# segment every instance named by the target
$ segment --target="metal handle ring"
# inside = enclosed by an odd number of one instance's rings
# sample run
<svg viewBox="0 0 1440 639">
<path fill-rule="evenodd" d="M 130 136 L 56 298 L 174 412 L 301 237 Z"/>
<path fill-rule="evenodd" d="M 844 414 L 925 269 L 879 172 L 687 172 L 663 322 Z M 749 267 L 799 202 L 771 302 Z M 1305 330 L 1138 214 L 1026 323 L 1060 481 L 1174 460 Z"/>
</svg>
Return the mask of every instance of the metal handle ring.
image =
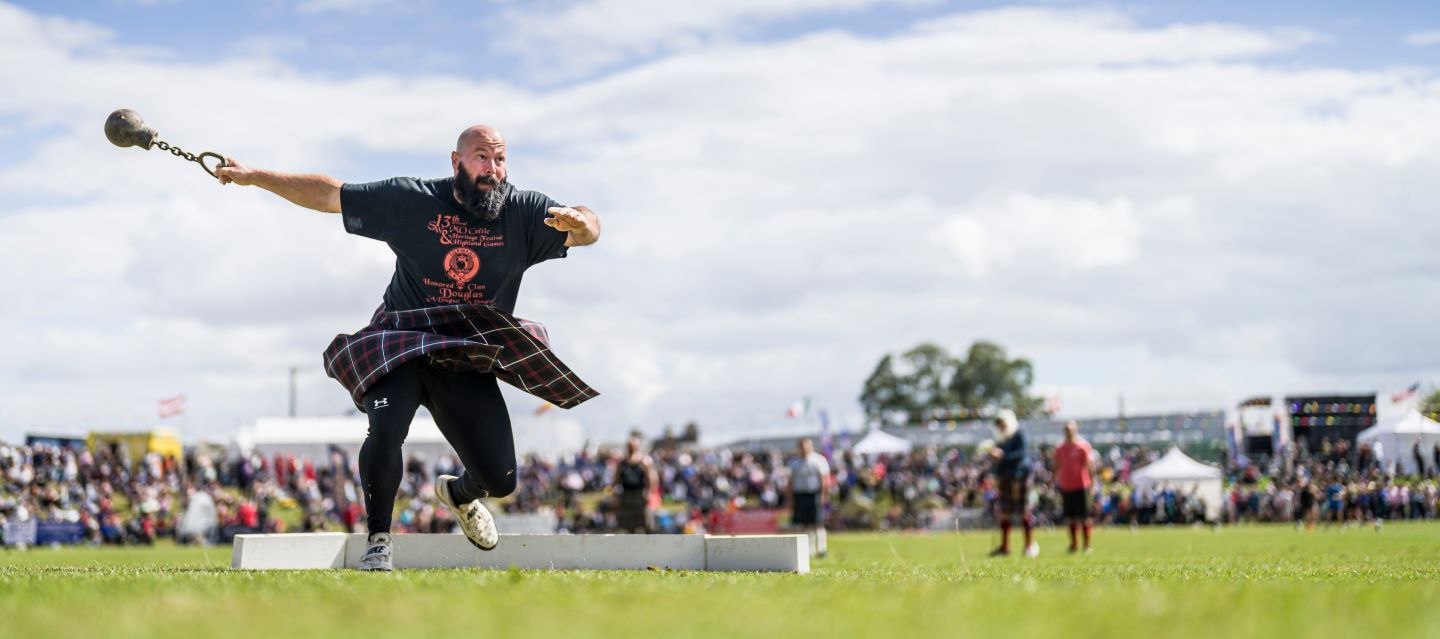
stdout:
<svg viewBox="0 0 1440 639">
<path fill-rule="evenodd" d="M 214 171 L 227 166 L 228 165 L 224 157 L 216 153 L 207 151 L 202 153 L 197 156 L 195 161 L 209 174 L 213 177 L 217 177 Z M 205 164 L 205 159 L 208 157 L 217 159 L 217 163 L 214 170 L 213 170 Z"/>
</svg>

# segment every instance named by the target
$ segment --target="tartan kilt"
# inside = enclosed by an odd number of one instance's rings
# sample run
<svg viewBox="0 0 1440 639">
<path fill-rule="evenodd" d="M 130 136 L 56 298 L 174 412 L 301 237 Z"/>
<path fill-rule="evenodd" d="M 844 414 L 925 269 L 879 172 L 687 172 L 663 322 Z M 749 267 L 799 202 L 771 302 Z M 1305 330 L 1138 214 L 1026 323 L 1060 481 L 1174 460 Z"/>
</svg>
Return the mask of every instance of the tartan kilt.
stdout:
<svg viewBox="0 0 1440 639">
<path fill-rule="evenodd" d="M 1030 511 L 1029 495 L 1030 479 L 1027 475 L 1018 477 L 1010 476 L 1000 476 L 997 481 L 998 496 L 997 501 L 1000 516 L 1021 516 L 1028 515 Z"/>
<path fill-rule="evenodd" d="M 323 353 L 323 362 L 326 373 L 346 387 L 359 411 L 365 412 L 363 396 L 370 386 L 396 367 L 413 359 L 424 357 L 434 366 L 459 372 L 471 371 L 494 374 L 498 379 L 561 408 L 571 408 L 599 394 L 550 351 L 548 335 L 542 324 L 521 319 L 488 305 L 464 304 L 397 311 L 377 309 L 369 324 L 356 333 L 337 335 Z"/>
</svg>

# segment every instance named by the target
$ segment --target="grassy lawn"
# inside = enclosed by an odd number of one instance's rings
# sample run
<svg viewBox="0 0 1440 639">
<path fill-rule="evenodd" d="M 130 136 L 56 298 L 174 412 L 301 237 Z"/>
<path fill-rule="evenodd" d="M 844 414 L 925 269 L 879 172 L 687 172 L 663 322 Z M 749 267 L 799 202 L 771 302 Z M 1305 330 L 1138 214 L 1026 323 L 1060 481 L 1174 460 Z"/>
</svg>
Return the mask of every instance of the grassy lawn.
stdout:
<svg viewBox="0 0 1440 639">
<path fill-rule="evenodd" d="M 1037 560 L 985 558 L 995 533 L 832 535 L 832 557 L 817 561 L 812 575 L 698 573 L 430 570 L 375 574 L 341 571 L 246 573 L 229 571 L 229 548 L 77 549 L 0 552 L 0 620 L 7 636 L 208 637 L 452 636 L 540 637 L 561 635 L 766 637 L 786 633 L 918 637 L 993 636 L 999 632 L 1080 637 L 1152 635 L 1186 637 L 1293 636 L 1440 637 L 1440 524 L 1390 524 L 1380 534 L 1369 528 L 1304 534 L 1279 526 L 1208 529 L 1097 530 L 1095 552 L 1087 556 L 1066 556 L 1063 531 L 1041 534 L 1042 556 Z"/>
</svg>

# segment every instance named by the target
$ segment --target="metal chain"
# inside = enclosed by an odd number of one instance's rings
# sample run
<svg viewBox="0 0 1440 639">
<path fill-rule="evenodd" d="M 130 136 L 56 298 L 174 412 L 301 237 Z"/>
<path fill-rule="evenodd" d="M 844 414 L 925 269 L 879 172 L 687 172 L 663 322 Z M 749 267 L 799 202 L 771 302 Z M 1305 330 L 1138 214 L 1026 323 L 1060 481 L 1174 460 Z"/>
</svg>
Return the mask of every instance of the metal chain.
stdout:
<svg viewBox="0 0 1440 639">
<path fill-rule="evenodd" d="M 198 156 L 184 151 L 177 147 L 170 145 L 163 141 L 157 141 L 153 143 L 155 146 L 163 151 L 168 151 L 174 155 L 186 159 L 184 160 L 198 162 Z"/>
</svg>

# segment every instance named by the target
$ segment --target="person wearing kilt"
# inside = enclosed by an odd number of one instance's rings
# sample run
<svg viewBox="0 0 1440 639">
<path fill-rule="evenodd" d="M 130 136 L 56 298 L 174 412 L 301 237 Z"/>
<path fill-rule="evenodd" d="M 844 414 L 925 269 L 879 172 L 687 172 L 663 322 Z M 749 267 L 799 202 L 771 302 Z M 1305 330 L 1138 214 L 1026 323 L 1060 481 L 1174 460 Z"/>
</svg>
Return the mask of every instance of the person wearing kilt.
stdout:
<svg viewBox="0 0 1440 639">
<path fill-rule="evenodd" d="M 991 552 L 991 556 L 1005 556 L 1009 554 L 1010 532 L 1015 522 L 1021 523 L 1024 532 L 1025 548 L 1024 553 L 1026 557 L 1037 557 L 1040 549 L 1033 536 L 1034 521 L 1031 511 L 1030 496 L 1031 472 L 1025 436 L 1020 428 L 1017 416 L 1011 409 L 1003 409 L 998 412 L 993 425 L 997 433 L 997 445 L 989 452 L 994 461 L 993 470 L 997 485 L 996 515 L 1001 531 L 1001 544 Z"/>
<path fill-rule="evenodd" d="M 543 261 L 565 257 L 569 248 L 595 243 L 600 233 L 599 217 L 586 207 L 561 205 L 542 193 L 515 188 L 509 183 L 505 140 L 493 127 L 478 125 L 463 130 L 451 155 L 453 176 L 437 179 L 397 178 L 356 185 L 323 175 L 293 174 L 245 166 L 231 158 L 215 173 L 222 184 L 255 185 L 302 207 L 339 215 L 346 232 L 386 243 L 396 256 L 395 271 L 370 324 L 352 334 L 338 335 L 324 352 L 324 369 L 348 390 L 357 408 L 368 415 L 369 431 L 358 456 L 370 539 L 360 569 L 391 570 L 391 518 L 403 471 L 401 448 L 418 407 L 425 406 L 465 467 L 459 476 L 440 475 L 434 483 L 435 498 L 455 515 L 469 542 L 485 551 L 500 541 L 493 519 L 480 499 L 505 496 L 516 490 L 516 458 L 510 418 L 497 382 L 502 381 L 564 409 L 599 395 L 552 353 L 544 327 L 512 315 L 524 272 Z"/>
</svg>

